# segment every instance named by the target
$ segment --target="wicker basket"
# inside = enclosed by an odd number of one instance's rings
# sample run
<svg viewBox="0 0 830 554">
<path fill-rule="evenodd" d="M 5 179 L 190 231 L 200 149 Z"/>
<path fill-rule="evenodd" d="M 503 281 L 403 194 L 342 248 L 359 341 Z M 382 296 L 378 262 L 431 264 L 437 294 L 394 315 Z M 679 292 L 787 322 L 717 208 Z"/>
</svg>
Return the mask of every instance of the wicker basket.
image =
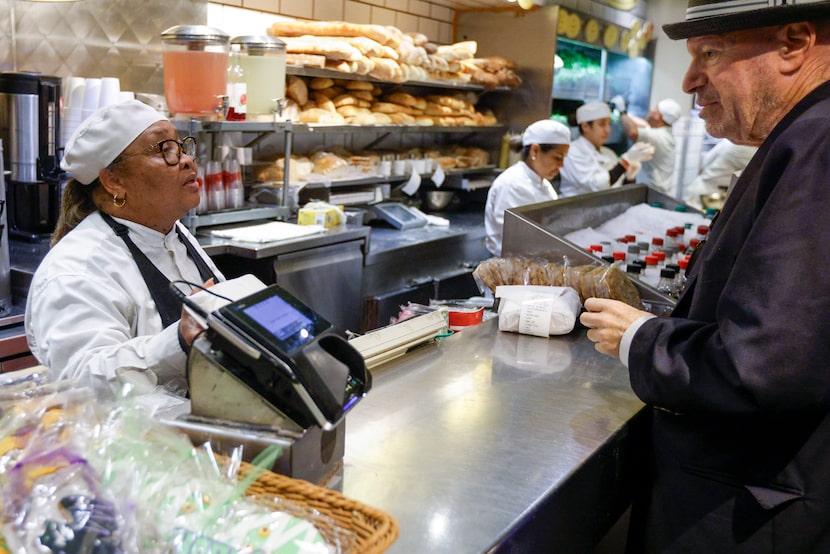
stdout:
<svg viewBox="0 0 830 554">
<path fill-rule="evenodd" d="M 327 489 L 306 481 L 292 478 L 261 469 L 242 461 L 239 473 L 241 478 L 252 472 L 261 472 L 257 479 L 247 488 L 246 495 L 256 498 L 259 503 L 274 504 L 274 497 L 286 500 L 303 508 L 315 510 L 333 522 L 337 529 L 333 530 L 318 527 L 319 531 L 328 538 L 335 534 L 342 536 L 344 532 L 352 539 L 343 552 L 372 554 L 383 553 L 398 537 L 398 524 L 392 516 L 380 510 L 350 499 L 339 492 Z"/>
</svg>

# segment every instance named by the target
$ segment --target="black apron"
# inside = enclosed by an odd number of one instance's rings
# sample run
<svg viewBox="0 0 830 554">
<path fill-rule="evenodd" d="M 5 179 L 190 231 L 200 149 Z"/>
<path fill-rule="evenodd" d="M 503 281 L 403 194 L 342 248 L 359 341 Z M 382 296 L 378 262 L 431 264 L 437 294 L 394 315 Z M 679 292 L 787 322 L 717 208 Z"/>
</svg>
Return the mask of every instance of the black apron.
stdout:
<svg viewBox="0 0 830 554">
<path fill-rule="evenodd" d="M 128 235 L 129 231 L 128 227 L 115 221 L 111 216 L 103 212 L 99 212 L 104 220 L 124 242 L 130 251 L 140 271 L 160 315 L 164 328 L 176 322 L 181 318 L 182 302 L 171 289 L 169 280 L 147 257 L 135 244 Z M 196 265 L 203 283 L 212 278 L 216 281 L 218 280 L 194 246 L 184 234 L 177 223 L 176 230 L 190 257 Z"/>
</svg>

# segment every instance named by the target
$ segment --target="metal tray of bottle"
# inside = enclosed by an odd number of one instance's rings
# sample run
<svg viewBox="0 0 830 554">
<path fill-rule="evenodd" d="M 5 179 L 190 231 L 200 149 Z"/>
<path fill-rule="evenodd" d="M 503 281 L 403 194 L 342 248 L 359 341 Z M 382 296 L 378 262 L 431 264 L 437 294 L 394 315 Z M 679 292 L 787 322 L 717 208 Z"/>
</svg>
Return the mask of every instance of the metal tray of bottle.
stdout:
<svg viewBox="0 0 830 554">
<path fill-rule="evenodd" d="M 569 233 L 588 227 L 596 227 L 621 214 L 631 207 L 642 203 L 657 204 L 666 209 L 672 210 L 681 205 L 688 212 L 700 214 L 700 210 L 687 205 L 676 199 L 644 185 L 629 185 L 623 187 L 509 209 L 505 211 L 502 257 L 516 257 L 543 258 L 555 262 L 566 256 L 570 262 L 577 264 L 607 263 L 563 237 Z M 632 280 L 646 303 L 662 307 L 659 311 L 664 312 L 676 303 L 675 299 L 659 292 L 653 287 L 640 281 Z"/>
</svg>

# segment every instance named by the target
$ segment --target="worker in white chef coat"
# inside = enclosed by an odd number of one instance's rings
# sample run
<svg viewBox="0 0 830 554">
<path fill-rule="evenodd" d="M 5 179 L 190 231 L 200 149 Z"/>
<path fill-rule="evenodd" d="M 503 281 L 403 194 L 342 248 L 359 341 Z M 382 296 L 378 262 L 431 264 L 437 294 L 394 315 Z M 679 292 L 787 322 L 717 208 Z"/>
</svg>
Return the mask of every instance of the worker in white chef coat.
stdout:
<svg viewBox="0 0 830 554">
<path fill-rule="evenodd" d="M 570 142 L 570 129 L 561 123 L 551 120 L 542 120 L 529 125 L 521 136 L 521 141 L 518 145 L 521 155 L 520 160 L 508 168 L 495 179 L 488 192 L 485 211 L 486 248 L 493 256 L 500 256 L 502 247 L 504 215 L 506 209 L 557 199 L 558 195 L 550 181 L 558 174 L 568 154 Z"/>
<path fill-rule="evenodd" d="M 560 172 L 560 196 L 568 197 L 607 189 L 618 184 L 633 183 L 642 162 L 650 160 L 654 153 L 654 146 L 643 142 L 637 142 L 619 159 L 614 151 L 604 145 L 610 135 L 611 127 L 611 114 L 609 106 L 603 102 L 592 102 L 580 106 L 576 111 L 576 122 L 579 127 L 580 136 L 573 141 L 564 165 Z"/>
<path fill-rule="evenodd" d="M 685 189 L 683 195 L 684 202 L 699 209 L 703 209 L 701 197 L 720 192 L 727 193 L 731 185 L 737 178 L 758 150 L 757 146 L 738 145 L 724 138 L 708 151 L 702 155 L 699 174 Z"/>
<path fill-rule="evenodd" d="M 667 194 L 674 196 L 674 170 L 676 153 L 675 142 L 672 126 L 682 115 L 682 109 L 678 102 L 670 98 L 663 99 L 651 108 L 644 119 L 632 115 L 627 112 L 625 99 L 619 96 L 612 99 L 611 103 L 617 107 L 625 134 L 633 142 L 645 142 L 654 146 L 655 150 L 653 157 L 648 161 L 643 161 L 641 169 L 636 178 L 637 183 L 650 186 Z"/>
<path fill-rule="evenodd" d="M 53 236 L 53 245 L 33 275 L 27 300 L 25 326 L 29 347 L 39 362 L 50 369 L 55 379 L 73 379 L 85 384 L 128 382 L 181 397 L 186 391 L 186 350 L 202 328 L 182 308 L 182 299 L 170 289 L 170 283 L 179 280 L 200 285 L 224 278 L 190 233 L 177 221 L 200 203 L 200 188 L 196 178 L 196 144 L 192 136 L 181 139 L 172 123 L 162 114 L 139 101 L 131 100 L 100 109 L 82 123 L 68 141 L 61 167 L 72 175 L 64 193 L 58 225 Z M 189 294 L 193 288 L 178 283 L 182 293 Z"/>
</svg>

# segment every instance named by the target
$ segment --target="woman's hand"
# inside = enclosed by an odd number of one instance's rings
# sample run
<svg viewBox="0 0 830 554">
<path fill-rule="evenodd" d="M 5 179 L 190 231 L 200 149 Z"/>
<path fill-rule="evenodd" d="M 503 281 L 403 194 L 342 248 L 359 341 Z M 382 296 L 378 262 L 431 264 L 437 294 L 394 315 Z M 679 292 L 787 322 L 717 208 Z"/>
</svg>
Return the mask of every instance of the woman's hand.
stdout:
<svg viewBox="0 0 830 554">
<path fill-rule="evenodd" d="M 195 338 L 204 331 L 204 327 L 183 307 L 181 317 L 179 324 L 179 332 L 180 338 L 189 348 Z M 214 285 L 214 280 L 211 278 L 203 284 L 203 288 L 209 288 Z M 191 295 L 198 292 L 203 289 L 194 289 Z"/>
<path fill-rule="evenodd" d="M 588 330 L 587 335 L 588 339 L 594 342 L 596 351 L 619 359 L 620 342 L 627 328 L 635 321 L 641 317 L 650 315 L 649 313 L 632 307 L 622 302 L 615 300 L 596 298 L 587 298 L 584 303 L 585 311 L 580 316 L 580 321 Z"/>
</svg>

